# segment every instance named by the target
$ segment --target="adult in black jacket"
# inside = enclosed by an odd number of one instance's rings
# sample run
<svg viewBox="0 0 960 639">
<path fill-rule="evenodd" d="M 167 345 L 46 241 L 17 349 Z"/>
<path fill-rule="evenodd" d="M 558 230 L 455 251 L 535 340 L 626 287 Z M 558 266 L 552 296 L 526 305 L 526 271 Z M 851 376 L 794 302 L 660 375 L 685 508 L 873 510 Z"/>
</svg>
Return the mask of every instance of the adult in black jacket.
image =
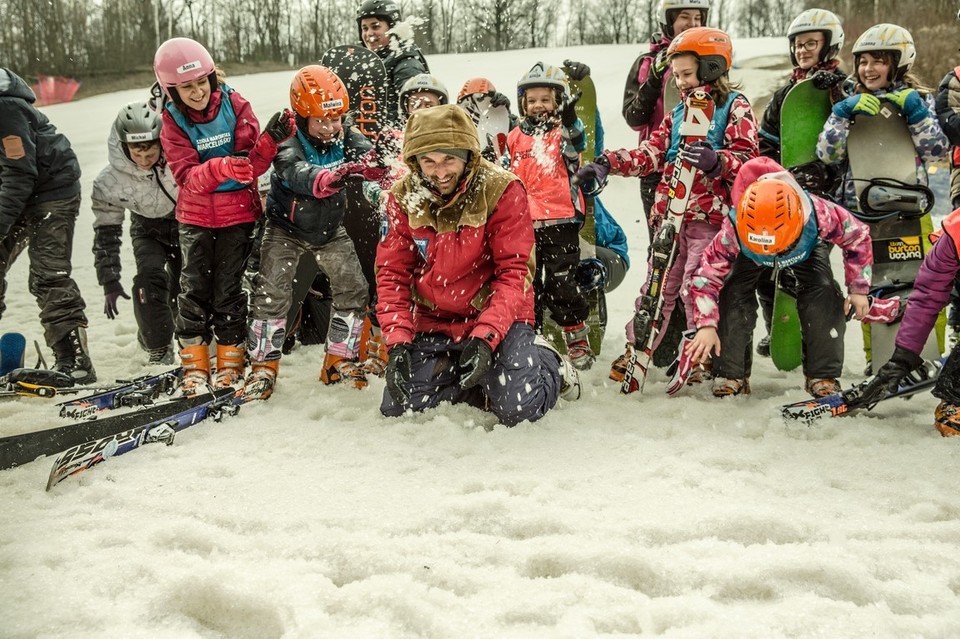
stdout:
<svg viewBox="0 0 960 639">
<path fill-rule="evenodd" d="M 360 39 L 365 47 L 375 52 L 382 60 L 388 76 L 385 104 L 383 109 L 387 123 L 395 128 L 402 128 L 403 117 L 399 108 L 399 96 L 403 86 L 411 78 L 420 74 L 429 73 L 429 67 L 419 47 L 409 38 L 398 35 L 394 30 L 401 17 L 399 6 L 395 0 L 364 0 L 359 7 L 356 17 Z"/>
<path fill-rule="evenodd" d="M 79 385 L 96 381 L 95 371 L 87 351 L 85 304 L 77 285 L 71 277 L 71 258 L 74 228 L 80 205 L 80 166 L 68 140 L 32 105 L 37 98 L 24 80 L 10 70 L 0 66 L 0 213 L 0 317 L 6 308 L 4 302 L 7 284 L 4 276 L 21 251 L 26 247 L 30 262 L 28 286 L 38 303 L 46 342 L 55 352 L 55 369 L 71 375 Z"/>
</svg>

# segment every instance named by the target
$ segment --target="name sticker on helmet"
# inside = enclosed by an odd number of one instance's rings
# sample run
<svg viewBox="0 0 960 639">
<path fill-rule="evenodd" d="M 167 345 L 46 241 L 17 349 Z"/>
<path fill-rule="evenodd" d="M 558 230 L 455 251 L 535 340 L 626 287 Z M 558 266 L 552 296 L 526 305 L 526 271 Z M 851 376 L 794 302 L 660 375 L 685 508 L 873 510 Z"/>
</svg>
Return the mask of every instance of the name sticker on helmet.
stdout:
<svg viewBox="0 0 960 639">
<path fill-rule="evenodd" d="M 193 61 L 184 64 L 176 69 L 177 74 L 182 74 L 197 69 L 201 67 L 200 61 Z"/>
<path fill-rule="evenodd" d="M 761 245 L 773 245 L 777 239 L 772 235 L 762 234 L 748 233 L 748 240 L 753 243 Z"/>
<path fill-rule="evenodd" d="M 130 143 L 145 142 L 152 141 L 152 137 L 151 133 L 145 132 L 139 132 L 135 133 L 126 133 L 126 142 Z"/>
<path fill-rule="evenodd" d="M 342 109 L 344 104 L 342 99 L 335 99 L 322 102 L 321 107 L 325 110 Z"/>
</svg>

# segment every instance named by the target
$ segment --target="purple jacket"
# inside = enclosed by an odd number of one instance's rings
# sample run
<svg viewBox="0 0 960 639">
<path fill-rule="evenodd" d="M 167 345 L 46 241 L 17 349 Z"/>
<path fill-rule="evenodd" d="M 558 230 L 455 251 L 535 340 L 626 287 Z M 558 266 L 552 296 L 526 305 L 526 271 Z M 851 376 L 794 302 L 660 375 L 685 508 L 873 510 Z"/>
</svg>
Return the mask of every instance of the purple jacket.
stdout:
<svg viewBox="0 0 960 639">
<path fill-rule="evenodd" d="M 960 262 L 958 258 L 957 243 L 960 237 L 951 237 L 946 230 L 924 258 L 914 284 L 914 291 L 910 298 L 900 327 L 896 337 L 896 345 L 917 354 L 921 352 L 928 336 L 936 323 L 938 314 L 948 303 L 954 281 L 960 268 Z M 955 211 L 949 218 L 959 214 Z M 947 220 L 943 225 L 947 229 Z"/>
</svg>

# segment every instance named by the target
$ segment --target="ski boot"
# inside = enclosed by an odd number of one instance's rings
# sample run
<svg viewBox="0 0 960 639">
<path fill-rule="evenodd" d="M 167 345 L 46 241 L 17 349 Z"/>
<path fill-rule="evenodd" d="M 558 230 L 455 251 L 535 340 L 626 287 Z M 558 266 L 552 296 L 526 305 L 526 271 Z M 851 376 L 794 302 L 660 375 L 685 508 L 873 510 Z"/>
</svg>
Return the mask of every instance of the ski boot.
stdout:
<svg viewBox="0 0 960 639">
<path fill-rule="evenodd" d="M 625 347 L 625 352 L 621 355 L 612 363 L 610 372 L 608 376 L 612 380 L 617 383 L 622 383 L 628 367 L 629 362 L 633 354 L 634 346 L 628 342 Z"/>
<path fill-rule="evenodd" d="M 370 333 L 367 339 L 365 351 L 366 356 L 362 364 L 362 368 L 365 374 L 377 376 L 382 378 L 385 374 L 388 356 L 386 348 L 379 327 L 371 327 Z"/>
<path fill-rule="evenodd" d="M 589 330 L 585 323 L 583 322 L 575 325 L 562 328 L 565 342 L 567 346 L 567 352 L 570 363 L 577 369 L 585 371 L 590 369 L 595 361 L 596 357 L 591 348 L 588 340 L 589 334 Z"/>
<path fill-rule="evenodd" d="M 244 380 L 245 360 L 245 344 L 229 345 L 224 345 L 217 343 L 217 366 L 212 385 L 216 389 L 232 388 L 237 389 L 242 388 Z"/>
<path fill-rule="evenodd" d="M 534 339 L 534 344 L 550 351 L 559 361 L 560 367 L 561 383 L 559 397 L 566 401 L 574 401 L 579 399 L 581 395 L 581 384 L 578 371 L 569 361 L 562 356 L 559 352 L 544 336 L 537 334 Z"/>
<path fill-rule="evenodd" d="M 243 401 L 265 400 L 269 398 L 274 390 L 279 369 L 280 359 L 253 363 L 251 373 L 247 376 L 243 392 Z"/>
<path fill-rule="evenodd" d="M 815 398 L 821 398 L 842 392 L 842 389 L 837 379 L 831 378 L 816 378 L 806 377 L 805 386 L 805 390 Z"/>
<path fill-rule="evenodd" d="M 194 338 L 190 341 L 196 340 L 200 342 L 186 345 L 181 344 L 179 353 L 183 370 L 183 377 L 181 385 L 181 391 L 183 396 L 194 395 L 204 391 L 209 384 L 210 378 L 210 357 L 208 344 L 199 340 L 199 338 Z"/>
<path fill-rule="evenodd" d="M 716 397 L 725 397 L 750 394 L 749 378 L 737 379 L 722 378 L 718 377 L 713 380 L 712 394 Z"/>
<path fill-rule="evenodd" d="M 767 358 L 771 357 L 770 344 L 770 335 L 768 334 L 759 340 L 756 346 L 756 351 L 759 356 Z"/>
<path fill-rule="evenodd" d="M 325 357 L 320 375 L 320 381 L 327 385 L 335 384 L 341 382 L 348 382 L 358 389 L 362 389 L 366 387 L 368 383 L 363 369 L 356 360 L 352 360 L 328 352 Z"/>
<path fill-rule="evenodd" d="M 88 353 L 86 329 L 82 327 L 76 327 L 69 332 L 59 341 L 51 346 L 55 355 L 55 362 L 53 370 L 69 375 L 77 385 L 84 385 L 93 383 L 97 381 L 96 373 Z"/>
<path fill-rule="evenodd" d="M 960 436 L 960 407 L 942 400 L 935 409 L 935 426 L 938 431 L 944 437 L 951 437 Z"/>
</svg>

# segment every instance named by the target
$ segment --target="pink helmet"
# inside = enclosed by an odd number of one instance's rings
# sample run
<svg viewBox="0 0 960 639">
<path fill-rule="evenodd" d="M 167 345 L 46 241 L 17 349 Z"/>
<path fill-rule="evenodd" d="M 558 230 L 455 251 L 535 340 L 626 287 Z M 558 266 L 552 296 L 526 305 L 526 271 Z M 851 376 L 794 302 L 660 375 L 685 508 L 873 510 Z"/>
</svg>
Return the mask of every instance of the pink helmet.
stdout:
<svg viewBox="0 0 960 639">
<path fill-rule="evenodd" d="M 168 40 L 161 44 L 155 55 L 154 62 L 154 71 L 159 84 L 165 90 L 180 84 L 209 76 L 215 73 L 215 65 L 211 56 L 205 47 L 192 39 L 181 37 L 176 37 Z M 210 88 L 215 88 L 215 84 Z"/>
</svg>

